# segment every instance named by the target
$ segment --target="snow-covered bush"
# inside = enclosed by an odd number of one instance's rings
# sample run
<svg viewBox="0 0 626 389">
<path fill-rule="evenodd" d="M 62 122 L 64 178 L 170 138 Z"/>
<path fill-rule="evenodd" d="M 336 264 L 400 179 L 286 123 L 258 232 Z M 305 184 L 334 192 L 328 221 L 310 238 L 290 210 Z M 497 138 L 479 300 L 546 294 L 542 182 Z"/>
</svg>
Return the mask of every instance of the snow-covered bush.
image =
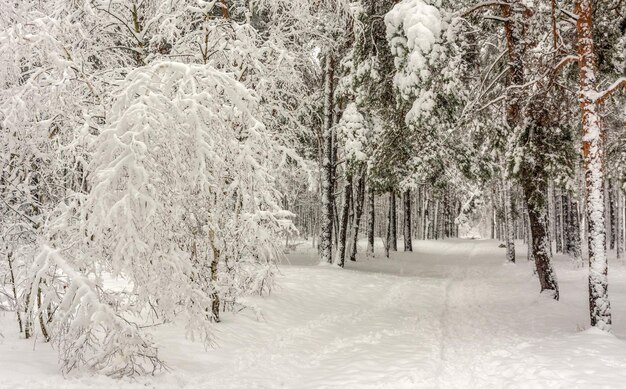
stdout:
<svg viewBox="0 0 626 389">
<path fill-rule="evenodd" d="M 15 285 L 18 295 L 11 298 L 23 320 L 26 338 L 35 332 L 54 342 L 60 352 L 63 372 L 82 367 L 117 376 L 150 372 L 163 366 L 144 325 L 180 320 L 186 324 L 188 335 L 212 343 L 212 324 L 222 311 L 237 307 L 241 296 L 271 290 L 280 236 L 292 228 L 290 213 L 282 209 L 277 174 L 289 170 L 296 155 L 289 147 L 288 130 L 298 122 L 302 77 L 297 76 L 308 66 L 304 61 L 287 53 L 298 43 L 280 32 L 281 24 L 264 26 L 262 35 L 247 16 L 270 19 L 258 8 L 237 2 L 231 17 L 223 12 L 220 1 L 184 1 L 175 3 L 95 0 L 78 2 L 1 2 L 0 22 L 0 130 L 2 173 L 0 181 L 0 228 L 4 269 L 10 257 L 15 277 L 2 292 Z M 126 285 L 123 291 L 115 290 L 104 281 L 112 278 Z M 282 5 L 280 18 L 293 29 L 293 19 Z"/>
</svg>

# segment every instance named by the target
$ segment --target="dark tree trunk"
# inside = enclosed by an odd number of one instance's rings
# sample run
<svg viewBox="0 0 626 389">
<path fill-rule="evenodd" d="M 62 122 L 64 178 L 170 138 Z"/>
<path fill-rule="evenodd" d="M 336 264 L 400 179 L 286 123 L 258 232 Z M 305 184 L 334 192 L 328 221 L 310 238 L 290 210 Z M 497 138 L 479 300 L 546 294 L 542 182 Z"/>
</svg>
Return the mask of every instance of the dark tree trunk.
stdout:
<svg viewBox="0 0 626 389">
<path fill-rule="evenodd" d="M 562 214 L 561 197 L 556 188 L 555 191 L 554 199 L 555 219 L 555 230 L 556 252 L 560 253 L 564 252 L 563 247 L 564 247 L 563 240 Z"/>
<path fill-rule="evenodd" d="M 582 266 L 582 255 L 581 242 L 580 219 L 580 215 L 578 209 L 578 201 L 571 201 L 569 209 L 570 209 L 570 218 L 569 216 L 570 223 L 569 230 L 570 228 L 571 247 L 571 251 L 570 255 L 577 266 Z"/>
<path fill-rule="evenodd" d="M 396 197 L 395 192 L 392 191 L 390 194 L 390 212 L 389 216 L 390 230 L 390 241 L 389 246 L 391 251 L 397 251 L 397 216 Z"/>
<path fill-rule="evenodd" d="M 505 207 L 505 218 L 506 250 L 506 257 L 509 262 L 515 263 L 515 254 L 514 231 L 514 220 L 512 208 L 512 196 L 510 187 L 510 183 L 505 179 L 503 179 L 504 209 Z"/>
<path fill-rule="evenodd" d="M 391 224 L 391 206 L 389 206 L 388 213 L 386 234 L 386 238 L 384 243 L 385 251 L 385 257 L 388 258 L 390 257 L 390 253 L 391 229 L 392 231 Z"/>
<path fill-rule="evenodd" d="M 349 217 L 349 211 L 351 206 L 352 188 L 352 176 L 347 175 L 344 187 L 343 200 L 340 224 L 339 237 L 337 249 L 337 258 L 336 262 L 340 267 L 344 267 L 345 263 L 346 246 L 347 238 L 348 221 Z"/>
<path fill-rule="evenodd" d="M 7 258 L 9 270 L 9 278 L 11 285 L 13 296 L 15 300 L 15 303 L 17 319 L 18 324 L 20 333 L 23 333 L 24 331 L 21 314 L 19 301 L 15 281 L 15 277 L 13 267 L 12 252 L 7 252 Z"/>
<path fill-rule="evenodd" d="M 411 220 L 411 194 L 410 190 L 406 190 L 403 195 L 404 211 L 403 209 L 404 215 L 404 252 L 412 252 L 412 236 L 411 225 L 412 227 Z"/>
<path fill-rule="evenodd" d="M 327 53 L 325 74 L 325 110 L 324 125 L 322 139 L 323 148 L 322 171 L 321 217 L 320 254 L 320 262 L 332 263 L 332 242 L 334 193 L 332 184 L 333 168 L 332 161 L 333 157 L 332 132 L 333 127 L 332 123 L 333 119 L 334 103 L 334 80 L 335 60 L 332 52 Z"/>
<path fill-rule="evenodd" d="M 374 256 L 374 238 L 375 216 L 375 194 L 373 189 L 369 187 L 368 196 L 368 212 L 367 231 L 368 245 L 367 243 L 366 256 Z"/>
<path fill-rule="evenodd" d="M 563 230 L 563 252 L 567 254 L 571 254 L 572 248 L 570 222 L 570 210 L 569 197 L 566 191 L 563 189 L 561 197 L 561 203 Z"/>
<path fill-rule="evenodd" d="M 358 238 L 360 222 L 362 217 L 363 211 L 363 207 L 365 191 L 365 174 L 364 172 L 360 174 L 358 182 L 357 181 L 355 208 L 352 237 L 350 253 L 350 261 L 356 261 L 357 247 Z"/>
<path fill-rule="evenodd" d="M 528 205 L 528 213 L 532 239 L 532 255 L 535 261 L 537 274 L 540 282 L 541 292 L 547 291 L 551 293 L 555 300 L 559 300 L 559 295 L 558 286 L 553 268 L 552 268 L 550 251 L 549 247 L 550 243 L 548 236 L 547 201 L 545 194 L 545 189 L 535 181 L 525 179 L 524 186 L 525 197 Z"/>
</svg>

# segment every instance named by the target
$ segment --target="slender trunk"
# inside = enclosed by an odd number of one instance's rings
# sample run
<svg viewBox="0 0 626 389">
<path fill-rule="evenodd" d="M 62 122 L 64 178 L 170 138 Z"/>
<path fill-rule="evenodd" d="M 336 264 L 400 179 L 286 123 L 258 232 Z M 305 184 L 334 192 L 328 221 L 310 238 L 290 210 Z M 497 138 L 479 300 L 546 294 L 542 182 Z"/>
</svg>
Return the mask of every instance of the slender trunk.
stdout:
<svg viewBox="0 0 626 389">
<path fill-rule="evenodd" d="M 616 202 L 616 240 L 616 251 L 617 259 L 620 260 L 623 258 L 624 254 L 624 198 L 622 193 L 619 187 L 617 191 Z"/>
<path fill-rule="evenodd" d="M 435 203 L 434 212 L 434 219 L 432 224 L 433 228 L 432 229 L 432 233 L 431 237 L 436 240 L 437 239 L 438 239 L 437 233 L 438 219 L 439 213 L 440 201 L 438 198 Z"/>
<path fill-rule="evenodd" d="M 587 219 L 589 234 L 589 294 L 590 316 L 591 325 L 606 331 L 610 331 L 612 321 L 608 293 L 608 265 L 606 253 L 606 232 L 604 227 L 603 158 L 603 130 L 601 126 L 597 103 L 594 99 L 597 93 L 596 82 L 596 74 L 592 16 L 592 0 L 577 0 L 575 5 L 577 42 L 580 91 L 579 99 L 582 116 L 583 147 L 586 189 Z"/>
<path fill-rule="evenodd" d="M 563 230 L 562 223 L 563 225 L 562 214 L 562 208 L 561 201 L 562 201 L 560 193 L 560 189 L 555 189 L 554 194 L 555 223 L 556 252 L 556 253 L 560 253 L 564 252 L 563 247 Z"/>
<path fill-rule="evenodd" d="M 387 220 L 388 220 L 386 232 L 386 239 L 384 243 L 385 249 L 385 257 L 388 258 L 390 257 L 390 250 L 391 232 L 392 228 L 391 227 L 391 206 L 389 206 L 388 211 L 388 216 Z"/>
<path fill-rule="evenodd" d="M 611 214 L 611 178 L 606 177 L 604 181 L 604 190 L 605 222 L 606 239 L 607 245 L 607 249 L 613 249 L 612 225 Z"/>
<path fill-rule="evenodd" d="M 38 288 L 37 295 L 37 303 L 39 311 L 39 322 L 41 331 L 45 342 L 49 342 L 50 341 L 50 337 L 46 327 L 46 322 L 43 315 L 45 310 L 43 309 L 42 304 L 41 292 L 41 288 Z"/>
<path fill-rule="evenodd" d="M 341 267 L 344 267 L 345 263 L 346 245 L 347 232 L 349 215 L 349 210 L 351 206 L 352 184 L 352 176 L 347 175 L 345 179 L 341 217 L 340 224 L 339 237 L 336 255 L 337 255 L 336 263 Z"/>
<path fill-rule="evenodd" d="M 511 193 L 509 183 L 507 179 L 503 180 L 503 185 L 505 213 L 505 219 L 506 227 L 505 225 L 506 243 L 506 257 L 508 262 L 515 263 L 515 256 L 514 233 L 514 223 L 512 209 Z"/>
<path fill-rule="evenodd" d="M 404 205 L 404 252 L 412 252 L 412 243 L 411 220 L 411 194 L 410 190 L 406 190 L 403 195 Z"/>
<path fill-rule="evenodd" d="M 524 195 L 523 197 L 523 209 L 524 233 L 524 239 L 527 246 L 527 260 L 530 261 L 534 260 L 533 256 L 532 247 L 532 235 L 528 210 L 528 204 Z M 549 229 L 549 216 L 548 218 L 548 231 Z M 550 207 L 548 205 L 548 216 Z M 548 194 L 548 199 L 550 198 Z"/>
<path fill-rule="evenodd" d="M 32 335 L 32 323 L 31 316 L 32 314 L 30 308 L 30 302 L 31 294 L 30 290 L 32 290 L 32 285 L 31 285 L 28 290 L 25 297 L 24 322 L 24 333 L 25 339 L 29 339 Z"/>
<path fill-rule="evenodd" d="M 581 234 L 580 227 L 580 219 L 579 206 L 577 201 L 572 200 L 570 204 L 570 218 L 571 224 L 570 224 L 571 252 L 570 254 L 574 263 L 578 267 L 582 266 Z"/>
<path fill-rule="evenodd" d="M 422 212 L 421 216 L 422 222 L 422 240 L 427 240 L 428 238 L 428 224 L 427 211 L 429 204 L 429 199 L 425 193 L 424 196 L 422 206 Z"/>
<path fill-rule="evenodd" d="M 357 247 L 358 238 L 360 222 L 362 217 L 363 211 L 363 207 L 365 192 L 365 172 L 361 173 L 357 184 L 354 219 L 351 245 L 350 254 L 350 261 L 356 261 Z"/>
<path fill-rule="evenodd" d="M 210 275 L 211 281 L 214 291 L 211 295 L 212 301 L 211 311 L 213 320 L 217 323 L 221 322 L 220 321 L 220 316 L 219 312 L 220 304 L 220 299 L 217 291 L 218 275 L 218 266 L 221 253 L 217 247 L 215 241 L 215 234 L 213 230 L 209 230 L 209 241 L 212 251 L 212 255 L 210 267 Z"/>
<path fill-rule="evenodd" d="M 624 195 L 618 187 L 617 196 L 617 240 L 616 244 L 617 246 L 617 259 L 623 259 L 624 255 L 624 220 L 626 215 L 624 212 Z"/>
<path fill-rule="evenodd" d="M 24 332 L 21 314 L 19 301 L 16 289 L 14 272 L 13 265 L 12 254 L 10 251 L 7 255 L 8 264 L 9 270 L 9 274 L 12 291 L 15 302 L 16 311 L 17 319 L 18 324 L 20 333 Z"/>
<path fill-rule="evenodd" d="M 335 246 L 338 246 L 339 234 L 340 234 L 339 227 L 340 220 L 339 219 L 340 216 L 338 211 L 337 200 L 336 196 L 334 195 L 337 189 L 337 164 L 336 166 L 338 149 L 337 144 L 337 136 L 336 131 L 331 131 L 331 143 L 332 147 L 331 158 L 331 189 L 333 194 L 332 198 L 333 214 L 333 235 Z M 333 125 L 337 124 L 339 115 L 337 115 L 336 110 L 333 109 L 333 116 L 332 121 Z"/>
<path fill-rule="evenodd" d="M 391 237 L 390 246 L 390 251 L 397 251 L 397 216 L 396 197 L 395 192 L 392 191 L 390 194 L 390 212 L 389 216 L 390 230 L 390 239 Z"/>
<path fill-rule="evenodd" d="M 368 212 L 369 212 L 367 226 L 367 232 L 368 242 L 366 252 L 366 256 L 374 256 L 374 237 L 375 215 L 375 196 L 373 188 L 369 188 L 368 195 L 368 203 L 369 201 Z"/>
<path fill-rule="evenodd" d="M 571 256 L 573 250 L 572 245 L 570 211 L 570 205 L 569 194 L 563 189 L 561 199 L 562 211 L 563 233 L 563 252 Z"/>
<path fill-rule="evenodd" d="M 335 61 L 333 53 L 328 52 L 326 56 L 325 83 L 325 109 L 323 133 L 323 143 L 324 153 L 322 163 L 322 184 L 321 207 L 321 225 L 320 248 L 320 262 L 332 263 L 332 242 L 333 220 L 333 210 L 334 196 L 332 184 L 332 177 L 333 171 L 332 160 L 333 150 L 332 139 L 333 125 L 332 125 L 334 106 L 334 79 Z"/>
</svg>

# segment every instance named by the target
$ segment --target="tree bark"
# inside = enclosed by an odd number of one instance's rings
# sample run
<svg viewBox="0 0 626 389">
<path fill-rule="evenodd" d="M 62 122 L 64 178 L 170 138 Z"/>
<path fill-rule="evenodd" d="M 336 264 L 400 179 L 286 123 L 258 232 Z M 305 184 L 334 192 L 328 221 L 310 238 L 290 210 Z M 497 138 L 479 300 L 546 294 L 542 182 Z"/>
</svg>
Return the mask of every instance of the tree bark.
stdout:
<svg viewBox="0 0 626 389">
<path fill-rule="evenodd" d="M 576 22 L 576 30 L 578 58 L 580 93 L 579 99 L 582 117 L 583 147 L 586 190 L 587 220 L 589 235 L 588 243 L 589 249 L 589 296 L 590 318 L 591 325 L 610 332 L 612 319 L 608 294 L 608 265 L 606 253 L 606 233 L 604 223 L 603 167 L 604 163 L 603 148 L 603 134 L 597 105 L 595 98 L 597 94 L 595 57 L 593 35 L 592 8 L 592 0 L 577 0 L 575 4 Z"/>
<path fill-rule="evenodd" d="M 345 260 L 347 236 L 349 214 L 349 210 L 351 206 L 352 184 L 352 177 L 348 174 L 345 179 L 341 217 L 340 224 L 339 237 L 337 251 L 337 256 L 336 262 L 342 269 L 345 265 Z"/>
<path fill-rule="evenodd" d="M 332 184 L 332 180 L 333 168 L 332 163 L 333 147 L 332 143 L 334 99 L 334 81 L 335 61 L 333 52 L 327 52 L 326 57 L 325 82 L 325 104 L 324 123 L 322 141 L 323 139 L 322 181 L 321 208 L 320 260 L 320 262 L 332 263 L 332 242 L 333 220 L 333 210 L 334 196 Z"/>
<path fill-rule="evenodd" d="M 365 172 L 360 174 L 358 182 L 357 181 L 355 208 L 353 227 L 351 246 L 350 253 L 350 261 L 356 261 L 356 257 L 358 246 L 357 247 L 360 222 L 362 217 L 363 211 L 363 207 L 365 192 Z"/>
<path fill-rule="evenodd" d="M 559 299 L 559 292 L 554 271 L 552 267 L 549 248 L 548 246 L 550 243 L 548 239 L 547 229 L 548 225 L 547 220 L 546 209 L 535 209 L 538 208 L 529 204 L 529 216 L 533 248 L 532 253 L 535 263 L 538 277 L 540 282 L 541 292 L 547 291 L 552 294 L 552 297 L 557 300 Z"/>
<path fill-rule="evenodd" d="M 412 242 L 411 219 L 411 194 L 410 190 L 406 190 L 403 195 L 404 207 L 404 252 L 412 252 Z"/>
<path fill-rule="evenodd" d="M 564 253 L 563 246 L 564 248 L 563 239 L 563 232 L 562 207 L 562 199 L 560 193 L 560 189 L 555 188 L 554 193 L 554 198 L 555 220 L 555 229 L 556 253 Z"/>
<path fill-rule="evenodd" d="M 581 235 L 580 226 L 580 216 L 578 202 L 573 199 L 570 203 L 570 222 L 571 220 L 570 228 L 571 248 L 571 252 L 570 254 L 573 260 L 577 267 L 581 267 L 582 265 Z"/>
<path fill-rule="evenodd" d="M 509 181 L 503 178 L 503 189 L 505 212 L 505 219 L 506 227 L 505 225 L 506 243 L 506 257 L 508 262 L 515 263 L 515 255 L 514 232 L 514 223 L 512 209 L 512 203 L 510 187 Z"/>
<path fill-rule="evenodd" d="M 20 307 L 15 280 L 14 270 L 13 267 L 12 252 L 7 252 L 7 258 L 9 270 L 9 277 L 11 285 L 13 296 L 15 300 L 15 304 L 17 319 L 18 324 L 20 333 L 23 333 L 24 331 L 21 314 Z"/>
<path fill-rule="evenodd" d="M 562 208 L 563 237 L 563 252 L 569 255 L 571 255 L 573 249 L 572 246 L 570 210 L 569 194 L 564 190 L 562 190 L 561 202 Z"/>
<path fill-rule="evenodd" d="M 616 249 L 617 259 L 623 259 L 624 255 L 624 226 L 625 216 L 624 196 L 621 190 L 618 187 L 617 200 L 617 230 Z"/>
<path fill-rule="evenodd" d="M 374 238 L 375 216 L 375 194 L 373 189 L 369 187 L 368 196 L 368 200 L 369 204 L 368 209 L 369 216 L 368 217 L 368 221 L 367 226 L 368 224 L 367 232 L 368 242 L 366 252 L 366 256 L 374 256 Z"/>
<path fill-rule="evenodd" d="M 390 241 L 389 246 L 391 251 L 397 251 L 397 215 L 396 198 L 396 194 L 392 191 L 390 194 L 390 211 L 389 215 L 390 231 Z"/>
</svg>

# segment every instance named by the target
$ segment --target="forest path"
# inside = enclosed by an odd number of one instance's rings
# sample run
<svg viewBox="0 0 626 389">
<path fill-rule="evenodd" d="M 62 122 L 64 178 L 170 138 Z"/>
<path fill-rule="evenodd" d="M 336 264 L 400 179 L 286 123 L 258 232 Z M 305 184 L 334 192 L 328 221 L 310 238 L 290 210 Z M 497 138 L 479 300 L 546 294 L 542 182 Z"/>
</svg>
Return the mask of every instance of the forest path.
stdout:
<svg viewBox="0 0 626 389">
<path fill-rule="evenodd" d="M 211 379 L 214 384 L 224 387 L 297 388 L 460 388 L 545 387 L 584 388 L 607 377 L 605 384 L 613 382 L 616 373 L 626 383 L 624 344 L 620 339 L 591 331 L 581 332 L 587 321 L 585 270 L 572 268 L 566 258 L 559 258 L 557 267 L 566 297 L 559 303 L 540 296 L 532 264 L 525 260 L 523 247 L 519 244 L 518 265 L 506 264 L 503 251 L 494 240 L 456 240 L 415 242 L 413 253 L 395 252 L 387 260 L 379 251 L 374 259 L 359 256 L 357 263 L 349 262 L 344 270 L 317 265 L 316 249 L 304 246 L 288 256 L 291 265 L 283 266 L 278 288 L 272 298 L 252 300 L 260 305 L 265 319 L 262 323 L 254 322 L 234 335 L 226 329 L 221 337 L 227 350 L 233 350 L 231 366 L 221 361 Z M 242 327 L 241 319 L 237 318 L 225 326 Z M 595 361 L 584 360 L 584 355 L 597 355 L 602 357 Z"/>
<path fill-rule="evenodd" d="M 154 333 L 162 355 L 172 372 L 124 383 L 86 376 L 65 380 L 55 371 L 55 353 L 41 345 L 39 353 L 32 353 L 32 344 L 17 342 L 0 344 L 11 352 L 0 352 L 0 375 L 9 377 L 0 382 L 0 388 L 82 388 L 86 387 L 213 388 L 550 388 L 626 387 L 626 343 L 620 339 L 626 335 L 626 268 L 622 265 L 611 268 L 611 292 L 616 337 L 587 329 L 586 269 L 574 269 L 565 256 L 555 259 L 562 299 L 559 303 L 540 296 L 532 265 L 523 258 L 525 247 L 518 243 L 519 262 L 514 265 L 504 263 L 504 252 L 494 240 L 415 241 L 413 253 L 395 252 L 389 260 L 382 255 L 382 247 L 375 258 L 359 257 L 357 263 L 349 262 L 346 269 L 317 265 L 316 250 L 307 243 L 298 246 L 298 250 L 288 255 L 289 263 L 282 266 L 276 287 L 271 296 L 250 298 L 247 303 L 250 308 L 237 315 L 227 314 L 216 328 L 217 348 L 207 350 L 200 344 L 184 338 L 184 329 L 176 325 L 157 327 Z M 0 317 L 0 328 L 13 328 L 11 316 Z M 34 372 L 29 366 L 48 366 Z M 5 331 L 7 340 L 13 336 Z"/>
</svg>

